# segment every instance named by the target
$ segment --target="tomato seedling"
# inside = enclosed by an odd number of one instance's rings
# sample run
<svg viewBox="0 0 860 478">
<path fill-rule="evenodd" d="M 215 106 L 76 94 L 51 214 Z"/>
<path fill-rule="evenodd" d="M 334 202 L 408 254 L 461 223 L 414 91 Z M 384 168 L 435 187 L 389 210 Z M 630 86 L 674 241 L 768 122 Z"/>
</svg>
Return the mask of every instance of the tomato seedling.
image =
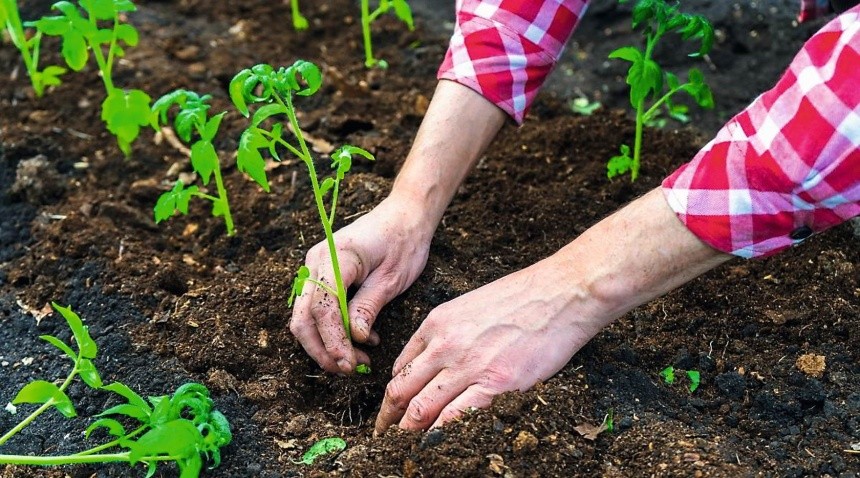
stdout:
<svg viewBox="0 0 860 478">
<path fill-rule="evenodd" d="M 48 66 L 39 71 L 39 63 L 42 32 L 37 30 L 29 39 L 24 26 L 32 26 L 32 22 L 22 23 L 16 0 L 0 0 L 0 32 L 4 29 L 8 32 L 10 39 L 20 52 L 33 88 L 37 97 L 42 97 L 47 87 L 61 85 L 60 76 L 65 73 L 67 69 L 57 66 Z"/>
<path fill-rule="evenodd" d="M 139 32 L 131 25 L 123 22 L 124 15 L 137 9 L 131 0 L 78 0 L 78 6 L 66 0 L 53 4 L 52 9 L 59 11 L 61 15 L 44 17 L 32 23 L 39 33 L 62 38 L 62 55 L 67 65 L 74 71 L 81 71 L 88 63 L 91 51 L 99 70 L 106 92 L 106 97 L 102 104 L 101 119 L 105 122 L 108 129 L 117 139 L 119 147 L 126 156 L 131 155 L 131 145 L 139 134 L 141 127 L 149 125 L 150 97 L 141 90 L 123 90 L 114 85 L 112 73 L 116 60 L 126 54 L 122 44 L 132 47 L 138 44 Z"/>
<path fill-rule="evenodd" d="M 169 124 L 168 113 L 172 106 L 177 105 L 179 110 L 174 120 L 174 128 L 179 137 L 187 143 L 191 143 L 194 136 L 198 139 L 191 144 L 191 165 L 206 186 L 214 176 L 218 197 L 201 192 L 197 186 L 186 186 L 180 179 L 176 182 L 172 190 L 164 193 L 159 198 L 154 209 L 156 223 L 168 219 L 177 213 L 187 214 L 191 197 L 198 197 L 212 202 L 212 216 L 223 217 L 226 225 L 227 236 L 235 235 L 235 229 L 229 204 L 227 191 L 224 185 L 219 159 L 213 143 L 226 112 L 222 112 L 212 117 L 208 117 L 211 95 L 203 95 L 190 91 L 180 89 L 163 96 L 155 102 L 152 108 L 152 126 L 158 132 L 162 125 Z M 264 189 L 269 192 L 268 184 L 263 184 Z"/>
<path fill-rule="evenodd" d="M 336 214 L 341 183 L 347 173 L 351 168 L 354 154 L 373 161 L 373 154 L 358 147 L 346 145 L 339 148 L 331 154 L 331 164 L 334 174 L 320 181 L 316 169 L 315 164 L 299 124 L 293 102 L 295 96 L 311 96 L 321 88 L 322 76 L 318 67 L 310 62 L 299 60 L 289 67 L 282 67 L 276 70 L 271 65 L 261 64 L 239 72 L 230 83 L 230 96 L 237 109 L 246 117 L 250 117 L 249 104 L 261 104 L 251 118 L 251 125 L 241 135 L 237 160 L 239 169 L 246 172 L 268 191 L 268 184 L 261 150 L 267 150 L 276 161 L 281 161 L 279 148 L 287 151 L 299 159 L 307 166 L 315 201 L 324 232 L 333 268 L 335 283 L 334 288 L 324 282 L 310 277 L 310 270 L 303 265 L 297 273 L 289 300 L 290 307 L 295 297 L 301 294 L 306 282 L 311 282 L 337 298 L 347 336 L 350 337 L 350 320 L 347 307 L 346 291 L 342 278 L 332 230 Z M 295 139 L 296 146 L 284 138 L 285 129 L 282 123 L 276 121 L 269 127 L 264 126 L 267 120 L 277 116 L 286 116 L 288 123 L 287 129 Z M 329 204 L 324 203 L 328 196 Z"/>
<path fill-rule="evenodd" d="M 379 0 L 377 7 L 371 11 L 370 0 L 361 0 L 361 21 L 365 55 L 365 63 L 366 67 L 371 68 L 375 66 L 385 69 L 388 65 L 386 61 L 375 58 L 373 52 L 371 33 L 371 24 L 382 15 L 392 10 L 398 19 L 402 21 L 406 24 L 410 31 L 414 30 L 414 22 L 411 9 L 406 0 Z"/>
<path fill-rule="evenodd" d="M 656 120 L 661 108 L 665 107 L 670 117 L 686 119 L 686 106 L 673 104 L 671 100 L 676 93 L 683 91 L 689 94 L 699 106 L 709 109 L 715 107 L 712 91 L 704 81 L 704 76 L 699 69 L 691 68 L 688 72 L 688 81 L 682 84 L 677 76 L 664 70 L 653 58 L 654 49 L 659 40 L 667 33 L 677 31 L 683 40 L 701 39 L 700 49 L 688 56 L 701 58 L 711 50 L 715 30 L 704 16 L 679 13 L 677 4 L 667 4 L 665 0 L 638 0 L 633 9 L 633 29 L 642 26 L 646 41 L 644 51 L 632 46 L 621 47 L 610 53 L 609 58 L 618 58 L 631 63 L 625 82 L 630 86 L 630 102 L 636 113 L 636 126 L 632 158 L 629 146 L 621 145 L 620 154 L 611 158 L 606 166 L 609 179 L 629 172 L 634 182 L 639 176 L 643 127 Z M 623 4 L 628 0 L 620 0 Z M 646 104 L 650 97 L 650 104 Z"/>
<path fill-rule="evenodd" d="M 77 414 L 74 406 L 66 391 L 76 377 L 80 377 L 85 384 L 94 389 L 109 391 L 123 398 L 126 402 L 107 409 L 97 415 L 98 419 L 85 430 L 87 439 L 95 429 L 105 428 L 113 440 L 75 454 L 59 456 L 0 455 L 0 464 L 32 465 L 36 466 L 125 462 L 133 466 L 141 462 L 148 467 L 148 476 L 153 476 L 159 462 L 176 462 L 182 478 L 197 477 L 202 469 L 204 456 L 212 458 L 213 468 L 220 465 L 220 449 L 232 441 L 232 433 L 228 421 L 222 413 L 214 409 L 207 387 L 194 383 L 187 383 L 177 388 L 173 395 L 143 398 L 120 381 L 105 385 L 93 362 L 99 350 L 80 317 L 69 308 L 53 303 L 53 308 L 63 316 L 71 330 L 77 351 L 57 337 L 45 335 L 40 337 L 63 352 L 73 363 L 72 370 L 60 385 L 42 380 L 33 381 L 21 389 L 11 404 L 36 404 L 41 406 L 0 438 L 0 446 L 11 439 L 49 409 L 55 408 L 67 418 L 74 418 Z M 117 418 L 121 418 L 125 423 L 138 422 L 129 432 Z"/>
</svg>

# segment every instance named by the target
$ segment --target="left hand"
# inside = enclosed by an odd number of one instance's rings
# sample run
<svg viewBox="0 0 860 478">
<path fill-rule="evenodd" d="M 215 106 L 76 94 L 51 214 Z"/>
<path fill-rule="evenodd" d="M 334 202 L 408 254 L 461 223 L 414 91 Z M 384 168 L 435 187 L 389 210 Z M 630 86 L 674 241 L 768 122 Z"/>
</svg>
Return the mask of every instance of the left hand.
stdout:
<svg viewBox="0 0 860 478">
<path fill-rule="evenodd" d="M 605 325 L 602 321 L 593 321 L 572 315 L 570 305 L 574 290 L 569 283 L 565 284 L 558 268 L 547 259 L 441 305 L 431 312 L 408 343 L 394 365 L 393 378 L 387 387 L 383 403 L 376 421 L 375 433 L 380 433 L 396 422 L 404 429 L 424 429 L 437 426 L 459 416 L 470 407 L 487 408 L 494 396 L 507 391 L 526 390 L 539 381 L 547 379 L 560 370 L 579 349 Z"/>
</svg>

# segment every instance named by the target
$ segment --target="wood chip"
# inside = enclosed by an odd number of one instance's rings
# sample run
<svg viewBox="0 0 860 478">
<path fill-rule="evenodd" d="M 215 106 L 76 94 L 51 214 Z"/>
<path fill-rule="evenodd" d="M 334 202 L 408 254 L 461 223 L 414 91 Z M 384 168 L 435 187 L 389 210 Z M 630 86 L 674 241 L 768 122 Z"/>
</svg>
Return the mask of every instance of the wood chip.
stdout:
<svg viewBox="0 0 860 478">
<path fill-rule="evenodd" d="M 597 426 L 587 423 L 574 427 L 575 432 L 576 431 L 586 439 L 592 441 L 596 440 L 599 435 L 608 429 L 604 421 L 601 425 Z"/>
</svg>

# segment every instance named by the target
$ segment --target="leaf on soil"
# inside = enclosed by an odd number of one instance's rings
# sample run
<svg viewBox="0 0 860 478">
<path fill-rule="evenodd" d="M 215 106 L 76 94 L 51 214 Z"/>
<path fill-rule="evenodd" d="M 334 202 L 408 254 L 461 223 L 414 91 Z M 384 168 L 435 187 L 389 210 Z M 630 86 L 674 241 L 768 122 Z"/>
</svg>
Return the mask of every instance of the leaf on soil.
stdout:
<svg viewBox="0 0 860 478">
<path fill-rule="evenodd" d="M 598 426 L 587 423 L 574 427 L 574 431 L 575 430 L 586 439 L 592 441 L 596 440 L 599 435 L 603 432 L 609 430 L 605 422 Z"/>
<path fill-rule="evenodd" d="M 320 457 L 327 454 L 339 452 L 345 449 L 347 445 L 345 441 L 338 437 L 330 437 L 317 442 L 306 452 L 304 454 L 300 463 L 307 465 L 311 465 Z"/>
</svg>

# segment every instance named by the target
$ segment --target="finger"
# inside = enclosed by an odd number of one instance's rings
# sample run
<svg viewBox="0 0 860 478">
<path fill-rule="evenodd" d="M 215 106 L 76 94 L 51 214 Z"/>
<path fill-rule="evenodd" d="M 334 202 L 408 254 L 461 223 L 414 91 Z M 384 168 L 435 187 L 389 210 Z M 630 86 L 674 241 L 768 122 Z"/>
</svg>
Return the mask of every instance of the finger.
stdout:
<svg viewBox="0 0 860 478">
<path fill-rule="evenodd" d="M 296 297 L 289 325 L 290 332 L 296 337 L 308 355 L 312 358 L 325 370 L 332 373 L 337 373 L 341 371 L 335 360 L 328 353 L 318 330 L 317 325 L 311 314 L 312 294 L 307 289 L 304 293 Z M 311 274 L 315 275 L 315 271 L 311 269 Z"/>
<path fill-rule="evenodd" d="M 441 369 L 438 359 L 433 361 L 433 357 L 422 357 L 413 362 L 406 364 L 396 376 L 388 383 L 382 404 L 376 420 L 374 434 L 382 433 L 390 426 L 400 421 L 407 409 L 411 400 L 438 374 Z"/>
<path fill-rule="evenodd" d="M 372 327 L 381 309 L 399 293 L 395 285 L 385 277 L 386 273 L 377 269 L 368 276 L 349 303 L 349 313 L 351 320 L 351 329 L 354 340 L 360 343 L 369 343 L 372 331 Z"/>
<path fill-rule="evenodd" d="M 445 407 L 465 391 L 470 382 L 464 380 L 462 372 L 455 372 L 450 369 L 444 369 L 433 378 L 409 403 L 405 412 L 399 423 L 400 428 L 412 430 L 424 430 L 437 421 L 437 418 Z"/>
<path fill-rule="evenodd" d="M 396 377 L 400 374 L 405 366 L 411 362 L 427 348 L 427 341 L 424 337 L 421 326 L 418 331 L 412 336 L 398 357 L 395 361 L 392 371 L 392 376 Z"/>
<path fill-rule="evenodd" d="M 489 391 L 483 386 L 477 384 L 473 384 L 467 388 L 458 396 L 452 400 L 443 408 L 436 418 L 431 427 L 434 428 L 461 417 L 466 411 L 472 408 L 485 408 L 491 405 L 494 394 Z"/>
</svg>

